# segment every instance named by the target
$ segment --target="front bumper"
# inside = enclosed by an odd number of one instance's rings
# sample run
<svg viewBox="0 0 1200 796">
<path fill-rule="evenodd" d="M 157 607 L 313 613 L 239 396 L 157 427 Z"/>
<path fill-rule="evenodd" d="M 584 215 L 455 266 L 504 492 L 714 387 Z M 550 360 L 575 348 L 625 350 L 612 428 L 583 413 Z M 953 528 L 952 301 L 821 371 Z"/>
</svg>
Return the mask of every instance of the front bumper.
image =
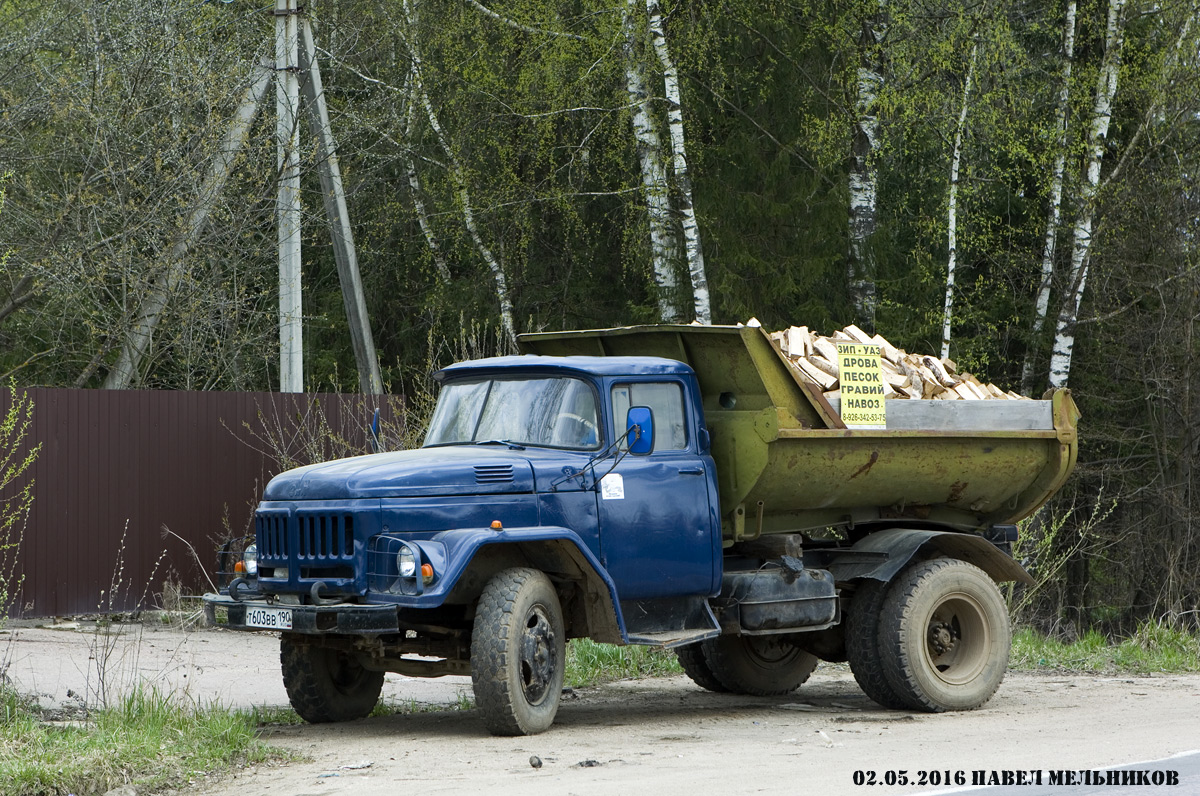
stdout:
<svg viewBox="0 0 1200 796">
<path fill-rule="evenodd" d="M 210 625 L 235 630 L 246 630 L 255 631 L 265 629 L 246 625 L 247 608 L 287 609 L 291 611 L 292 626 L 288 632 L 313 635 L 320 634 L 382 634 L 399 632 L 397 605 L 372 605 L 350 604 L 318 605 L 287 605 L 250 600 L 235 600 L 225 595 L 209 593 L 203 596 L 205 616 Z M 225 622 L 217 623 L 217 609 L 224 609 L 227 618 Z"/>
</svg>

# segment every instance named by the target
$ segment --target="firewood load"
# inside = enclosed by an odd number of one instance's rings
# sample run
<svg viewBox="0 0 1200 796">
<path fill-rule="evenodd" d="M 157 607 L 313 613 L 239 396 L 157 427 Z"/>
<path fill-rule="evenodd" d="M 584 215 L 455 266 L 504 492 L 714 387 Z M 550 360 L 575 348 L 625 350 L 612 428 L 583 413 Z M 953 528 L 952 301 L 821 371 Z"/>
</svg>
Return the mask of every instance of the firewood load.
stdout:
<svg viewBox="0 0 1200 796">
<path fill-rule="evenodd" d="M 969 373 L 958 373 L 957 365 L 951 360 L 925 355 L 911 354 L 893 346 L 880 335 L 869 336 L 855 325 L 850 325 L 828 337 L 815 334 L 806 327 L 793 327 L 769 334 L 791 365 L 806 381 L 819 385 L 828 399 L 840 398 L 837 343 L 844 342 L 879 345 L 885 384 L 885 399 L 961 400 L 1030 400 L 1024 396 L 981 382 Z"/>
</svg>

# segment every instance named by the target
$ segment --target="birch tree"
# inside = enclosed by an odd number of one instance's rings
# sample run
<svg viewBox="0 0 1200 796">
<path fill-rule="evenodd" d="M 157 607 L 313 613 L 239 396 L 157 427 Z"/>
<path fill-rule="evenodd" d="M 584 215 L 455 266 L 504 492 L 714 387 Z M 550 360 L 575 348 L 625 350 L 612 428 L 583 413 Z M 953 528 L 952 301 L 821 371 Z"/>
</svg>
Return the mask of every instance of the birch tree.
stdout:
<svg viewBox="0 0 1200 796">
<path fill-rule="evenodd" d="M 1113 102 L 1117 90 L 1124 33 L 1123 14 L 1126 0 L 1109 0 L 1104 52 L 1097 81 L 1087 140 L 1087 162 L 1085 174 L 1079 188 L 1078 213 L 1074 229 L 1068 287 L 1058 316 L 1050 366 L 1049 384 L 1053 389 L 1066 386 L 1071 367 L 1075 341 L 1075 328 L 1088 277 L 1089 259 L 1092 253 L 1093 228 L 1102 162 L 1112 116 Z"/>
<path fill-rule="evenodd" d="M 424 237 L 438 275 L 444 284 L 448 284 L 452 277 L 446 258 L 436 237 L 424 202 L 422 185 L 417 171 L 411 143 L 415 138 L 417 109 L 421 104 L 414 75 L 410 69 L 406 84 L 406 108 L 404 126 L 404 142 L 402 146 L 402 155 L 406 175 L 420 228 Z"/>
<path fill-rule="evenodd" d="M 477 222 L 470 189 L 463 167 L 439 121 L 438 116 L 423 83 L 423 69 L 417 31 L 412 13 L 410 0 L 403 0 L 403 8 L 408 24 L 408 44 L 411 67 L 410 77 L 414 92 L 425 112 L 425 116 L 439 146 L 445 154 L 455 187 L 464 223 L 479 254 L 492 274 L 499 306 L 502 333 L 515 349 L 516 339 L 513 306 L 505 273 L 502 264 L 484 240 Z"/>
<path fill-rule="evenodd" d="M 972 46 L 969 67 L 964 82 L 960 112 L 955 133 L 949 179 L 949 192 L 947 218 L 947 248 L 948 252 L 946 285 L 943 313 L 941 358 L 949 358 L 954 304 L 954 296 L 957 261 L 957 223 L 959 175 L 969 104 L 973 80 L 978 57 L 978 43 Z"/>
<path fill-rule="evenodd" d="M 1067 118 L 1070 95 L 1070 84 L 1073 65 L 1077 4 L 1076 0 L 1068 0 L 1063 24 L 1062 73 L 1055 109 L 1055 123 L 1056 137 L 1051 179 L 1048 215 L 1041 260 L 1040 280 L 1035 301 L 1031 341 L 1024 360 L 1021 379 L 1023 394 L 1030 394 L 1034 388 L 1035 356 L 1048 313 L 1054 271 L 1057 236 L 1061 221 L 1064 175 L 1067 150 Z"/>
<path fill-rule="evenodd" d="M 875 282 L 876 268 L 871 244 L 878 224 L 878 188 L 879 176 L 878 153 L 881 143 L 881 124 L 879 114 L 879 99 L 885 84 L 883 42 L 888 33 L 889 21 L 886 0 L 879 0 L 872 11 L 862 21 L 858 39 L 858 63 L 853 95 L 854 118 L 852 130 L 849 176 L 849 248 L 847 264 L 847 278 L 851 302 L 857 324 L 873 331 L 878 301 Z"/>
<path fill-rule="evenodd" d="M 659 316 L 664 323 L 678 322 L 676 262 L 679 245 L 675 227 L 663 147 L 651 106 L 643 55 L 637 46 L 639 39 L 638 16 L 635 12 L 637 0 L 628 0 L 622 12 L 623 54 L 625 85 L 631 108 L 631 120 L 647 211 L 651 261 L 658 294 Z"/>
<path fill-rule="evenodd" d="M 663 71 L 667 116 L 673 155 L 672 160 L 676 188 L 679 196 L 679 211 L 692 290 L 694 318 L 703 324 L 712 324 L 711 305 L 699 227 L 695 213 L 685 144 L 682 105 L 678 71 L 671 57 L 664 29 L 659 0 L 647 0 L 646 5 L 652 42 Z"/>
</svg>

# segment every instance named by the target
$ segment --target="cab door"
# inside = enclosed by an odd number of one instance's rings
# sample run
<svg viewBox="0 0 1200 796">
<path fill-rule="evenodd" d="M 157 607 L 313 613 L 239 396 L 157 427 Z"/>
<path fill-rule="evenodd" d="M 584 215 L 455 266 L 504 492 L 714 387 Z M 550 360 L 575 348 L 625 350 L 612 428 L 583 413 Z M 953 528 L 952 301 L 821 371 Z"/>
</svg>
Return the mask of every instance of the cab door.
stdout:
<svg viewBox="0 0 1200 796">
<path fill-rule="evenodd" d="M 617 586 L 622 601 L 717 592 L 719 577 L 719 526 L 715 515 L 716 499 L 715 467 L 710 455 L 699 450 L 695 409 L 685 401 L 684 383 L 675 380 L 620 382 L 611 386 L 614 435 L 624 434 L 626 413 L 631 406 L 649 406 L 653 412 L 655 435 L 654 452 L 641 456 L 619 454 L 619 461 L 612 459 L 597 463 L 597 498 L 602 560 Z"/>
</svg>

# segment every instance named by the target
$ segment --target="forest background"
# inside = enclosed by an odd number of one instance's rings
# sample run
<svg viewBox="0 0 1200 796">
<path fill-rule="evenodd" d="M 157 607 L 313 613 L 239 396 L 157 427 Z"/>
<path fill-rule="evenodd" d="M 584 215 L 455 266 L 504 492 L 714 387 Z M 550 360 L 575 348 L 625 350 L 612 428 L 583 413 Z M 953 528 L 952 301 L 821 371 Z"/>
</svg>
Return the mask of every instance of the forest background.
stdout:
<svg viewBox="0 0 1200 796">
<path fill-rule="evenodd" d="M 1122 632 L 1146 620 L 1200 626 L 1200 561 L 1194 467 L 1200 448 L 1196 323 L 1200 300 L 1200 8 L 1195 0 L 500 0 L 314 0 L 305 10 L 313 26 L 379 362 L 390 393 L 421 395 L 431 371 L 457 357 L 509 351 L 513 333 L 664 321 L 734 323 L 756 316 L 769 329 L 803 324 L 825 334 L 853 322 L 910 351 L 947 355 L 983 379 L 1036 396 L 1049 386 L 1070 386 L 1084 414 L 1080 464 L 1069 486 L 1027 527 L 1019 554 L 1040 580 L 1018 608 L 1026 622 L 1070 637 L 1091 626 Z M 21 385 L 202 390 L 273 390 L 279 383 L 273 91 L 267 97 L 218 195 L 208 190 L 230 124 L 275 54 L 273 5 L 188 0 L 0 1 L 0 375 Z M 355 391 L 359 383 L 316 172 L 317 142 L 301 127 L 305 383 L 312 390 Z"/>
</svg>

